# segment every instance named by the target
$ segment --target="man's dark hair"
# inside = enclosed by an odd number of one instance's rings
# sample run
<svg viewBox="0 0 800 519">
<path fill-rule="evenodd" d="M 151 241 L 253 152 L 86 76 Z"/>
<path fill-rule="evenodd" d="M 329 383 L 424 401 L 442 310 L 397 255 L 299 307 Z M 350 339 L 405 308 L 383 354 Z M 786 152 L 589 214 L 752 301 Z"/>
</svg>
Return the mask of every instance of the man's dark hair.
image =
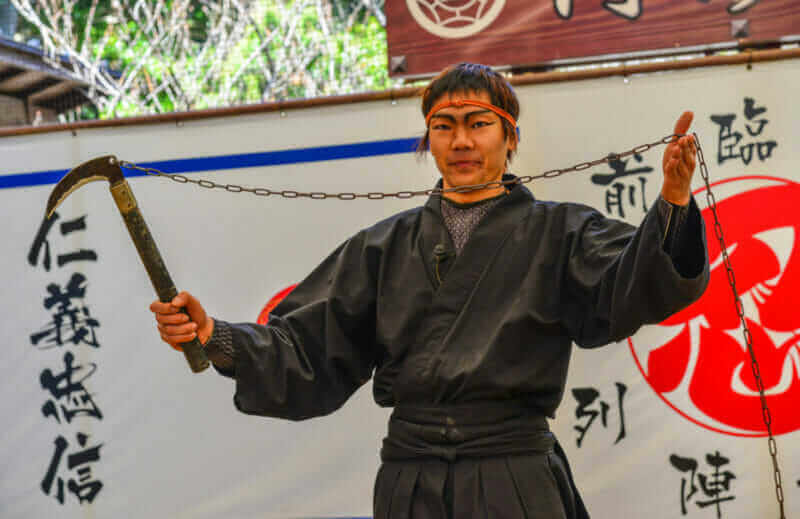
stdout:
<svg viewBox="0 0 800 519">
<path fill-rule="evenodd" d="M 492 104 L 506 111 L 517 121 L 519 114 L 519 103 L 513 88 L 503 76 L 484 65 L 471 63 L 460 63 L 446 68 L 435 77 L 431 81 L 423 92 L 421 109 L 423 117 L 427 116 L 436 101 L 449 94 L 463 94 L 469 92 L 487 92 Z M 501 117 L 505 138 L 517 139 L 516 128 L 512 127 L 511 123 Z M 418 143 L 417 152 L 422 155 L 429 148 L 429 131 L 426 127 L 425 134 Z M 510 161 L 514 151 L 509 150 L 507 158 Z"/>
</svg>

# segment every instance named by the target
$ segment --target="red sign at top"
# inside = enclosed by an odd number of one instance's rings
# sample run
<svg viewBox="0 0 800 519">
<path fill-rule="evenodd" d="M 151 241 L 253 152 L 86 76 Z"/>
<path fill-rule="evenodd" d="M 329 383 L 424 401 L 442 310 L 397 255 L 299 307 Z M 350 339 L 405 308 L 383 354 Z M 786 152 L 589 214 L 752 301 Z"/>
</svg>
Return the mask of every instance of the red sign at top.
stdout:
<svg viewBox="0 0 800 519">
<path fill-rule="evenodd" d="M 393 75 L 432 74 L 451 64 L 463 61 L 478 62 L 493 66 L 525 66 L 565 59 L 715 44 L 745 38 L 758 41 L 775 40 L 788 35 L 800 35 L 800 3 L 796 0 L 580 0 L 414 0 L 393 0 L 385 3 L 390 70 Z"/>
</svg>

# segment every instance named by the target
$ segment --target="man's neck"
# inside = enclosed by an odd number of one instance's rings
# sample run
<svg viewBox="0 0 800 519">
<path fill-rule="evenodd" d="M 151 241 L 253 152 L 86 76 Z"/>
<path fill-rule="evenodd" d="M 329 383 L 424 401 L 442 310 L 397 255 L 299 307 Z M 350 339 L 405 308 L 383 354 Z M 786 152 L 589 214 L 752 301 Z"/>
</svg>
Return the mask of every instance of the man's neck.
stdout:
<svg viewBox="0 0 800 519">
<path fill-rule="evenodd" d="M 456 192 L 447 193 L 442 196 L 447 199 L 459 204 L 468 204 L 499 196 L 504 193 L 505 193 L 506 189 L 503 185 L 495 187 L 460 193 Z"/>
</svg>

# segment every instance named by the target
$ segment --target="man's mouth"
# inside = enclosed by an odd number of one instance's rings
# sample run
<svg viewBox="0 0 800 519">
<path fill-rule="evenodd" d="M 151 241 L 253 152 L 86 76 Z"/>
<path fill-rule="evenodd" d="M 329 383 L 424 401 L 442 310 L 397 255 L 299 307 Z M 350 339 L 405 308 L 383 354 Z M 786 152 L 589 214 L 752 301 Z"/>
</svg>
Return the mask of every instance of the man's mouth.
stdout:
<svg viewBox="0 0 800 519">
<path fill-rule="evenodd" d="M 452 166 L 458 169 L 467 169 L 477 167 L 481 165 L 480 161 L 468 160 L 460 160 L 458 161 L 454 161 L 450 162 L 451 166 Z"/>
</svg>

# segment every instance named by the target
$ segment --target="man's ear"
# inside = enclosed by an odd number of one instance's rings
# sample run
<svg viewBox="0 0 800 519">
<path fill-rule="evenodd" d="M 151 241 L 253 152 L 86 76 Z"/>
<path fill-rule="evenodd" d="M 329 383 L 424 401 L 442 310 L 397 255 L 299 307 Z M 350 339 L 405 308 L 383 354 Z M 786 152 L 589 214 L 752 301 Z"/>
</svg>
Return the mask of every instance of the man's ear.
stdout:
<svg viewBox="0 0 800 519">
<path fill-rule="evenodd" d="M 507 135 L 508 145 L 508 149 L 513 152 L 516 151 L 517 146 L 518 142 L 518 138 L 516 133 L 513 134 L 508 136 Z"/>
</svg>

